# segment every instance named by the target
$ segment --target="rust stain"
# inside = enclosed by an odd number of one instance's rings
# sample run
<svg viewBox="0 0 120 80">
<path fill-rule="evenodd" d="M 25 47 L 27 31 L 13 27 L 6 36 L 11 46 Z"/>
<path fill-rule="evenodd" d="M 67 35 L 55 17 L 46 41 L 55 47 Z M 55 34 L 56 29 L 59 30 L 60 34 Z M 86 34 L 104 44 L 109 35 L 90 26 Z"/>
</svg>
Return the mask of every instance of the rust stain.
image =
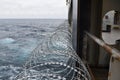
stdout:
<svg viewBox="0 0 120 80">
<path fill-rule="evenodd" d="M 119 62 L 120 61 L 120 57 L 116 57 L 115 60 L 116 58 Z"/>
<path fill-rule="evenodd" d="M 111 60 L 113 63 L 115 61 L 113 56 Z"/>
<path fill-rule="evenodd" d="M 112 75 L 110 71 L 108 74 L 108 77 L 112 77 L 110 76 Z"/>
<path fill-rule="evenodd" d="M 111 56 L 112 54 L 112 48 L 111 48 L 105 44 L 103 47 L 106 51 L 108 51 Z"/>
</svg>

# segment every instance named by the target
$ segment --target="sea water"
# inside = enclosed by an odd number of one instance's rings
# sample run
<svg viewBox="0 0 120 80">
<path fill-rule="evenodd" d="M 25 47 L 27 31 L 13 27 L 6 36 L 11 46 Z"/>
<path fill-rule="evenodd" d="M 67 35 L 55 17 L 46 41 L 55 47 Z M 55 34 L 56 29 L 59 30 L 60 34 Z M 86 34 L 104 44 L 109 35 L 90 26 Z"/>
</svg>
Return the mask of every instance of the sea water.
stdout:
<svg viewBox="0 0 120 80">
<path fill-rule="evenodd" d="M 20 73 L 23 69 L 22 67 L 28 59 L 30 56 L 32 52 L 37 46 L 37 45 L 42 43 L 45 39 L 45 37 L 50 35 L 50 33 L 54 31 L 58 28 L 60 24 L 61 24 L 66 20 L 58 19 L 26 19 L 1 19 L 0 22 L 0 80 L 11 80 L 11 76 L 15 76 Z"/>
<path fill-rule="evenodd" d="M 11 19 L 7 20 L 0 20 L 0 80 L 80 80 L 78 79 L 85 80 L 91 80 L 89 74 L 82 61 L 76 53 L 72 46 L 72 36 L 68 29 L 69 25 L 67 21 L 63 20 L 47 20 L 41 19 L 43 20 L 33 19 L 30 20 L 26 19 Z M 80 66 L 76 66 L 76 64 L 78 65 Z"/>
</svg>

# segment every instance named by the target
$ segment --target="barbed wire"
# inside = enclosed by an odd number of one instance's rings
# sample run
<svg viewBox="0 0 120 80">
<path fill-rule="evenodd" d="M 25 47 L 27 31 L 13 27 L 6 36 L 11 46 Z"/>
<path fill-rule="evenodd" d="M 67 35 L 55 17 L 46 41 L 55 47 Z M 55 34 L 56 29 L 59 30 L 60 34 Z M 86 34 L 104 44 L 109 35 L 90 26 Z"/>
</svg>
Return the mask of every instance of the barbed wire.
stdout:
<svg viewBox="0 0 120 80">
<path fill-rule="evenodd" d="M 32 52 L 30 57 L 24 66 L 24 71 L 22 72 L 13 79 L 16 80 L 91 80 L 90 76 L 87 70 L 82 61 L 76 53 L 72 46 L 71 34 L 68 30 L 68 27 L 67 22 L 65 22 L 59 26 L 58 29 L 53 32 L 48 36 L 46 37 L 42 43 L 43 44 L 39 44 Z M 77 65 L 79 66 L 76 66 Z"/>
</svg>

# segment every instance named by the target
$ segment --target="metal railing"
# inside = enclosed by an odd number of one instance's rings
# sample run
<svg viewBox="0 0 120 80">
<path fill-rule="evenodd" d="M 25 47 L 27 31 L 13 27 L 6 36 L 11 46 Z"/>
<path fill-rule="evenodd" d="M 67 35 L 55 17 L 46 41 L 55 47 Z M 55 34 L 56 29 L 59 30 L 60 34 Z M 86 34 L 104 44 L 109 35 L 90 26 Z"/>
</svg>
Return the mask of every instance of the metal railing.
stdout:
<svg viewBox="0 0 120 80">
<path fill-rule="evenodd" d="M 87 32 L 85 32 L 88 37 L 89 37 L 94 41 L 100 46 L 106 50 L 112 57 L 119 61 L 120 61 L 120 53 L 117 49 L 113 48 L 108 45 L 102 40 L 91 34 Z"/>
</svg>

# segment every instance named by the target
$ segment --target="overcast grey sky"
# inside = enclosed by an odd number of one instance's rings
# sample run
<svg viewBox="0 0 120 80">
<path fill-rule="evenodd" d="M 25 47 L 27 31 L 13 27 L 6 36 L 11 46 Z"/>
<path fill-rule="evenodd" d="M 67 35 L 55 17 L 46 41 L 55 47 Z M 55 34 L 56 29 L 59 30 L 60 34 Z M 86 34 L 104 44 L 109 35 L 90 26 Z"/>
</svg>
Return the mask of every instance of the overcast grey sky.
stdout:
<svg viewBox="0 0 120 80">
<path fill-rule="evenodd" d="M 0 0 L 0 18 L 67 18 L 67 7 L 65 1 L 67 0 Z"/>
</svg>

